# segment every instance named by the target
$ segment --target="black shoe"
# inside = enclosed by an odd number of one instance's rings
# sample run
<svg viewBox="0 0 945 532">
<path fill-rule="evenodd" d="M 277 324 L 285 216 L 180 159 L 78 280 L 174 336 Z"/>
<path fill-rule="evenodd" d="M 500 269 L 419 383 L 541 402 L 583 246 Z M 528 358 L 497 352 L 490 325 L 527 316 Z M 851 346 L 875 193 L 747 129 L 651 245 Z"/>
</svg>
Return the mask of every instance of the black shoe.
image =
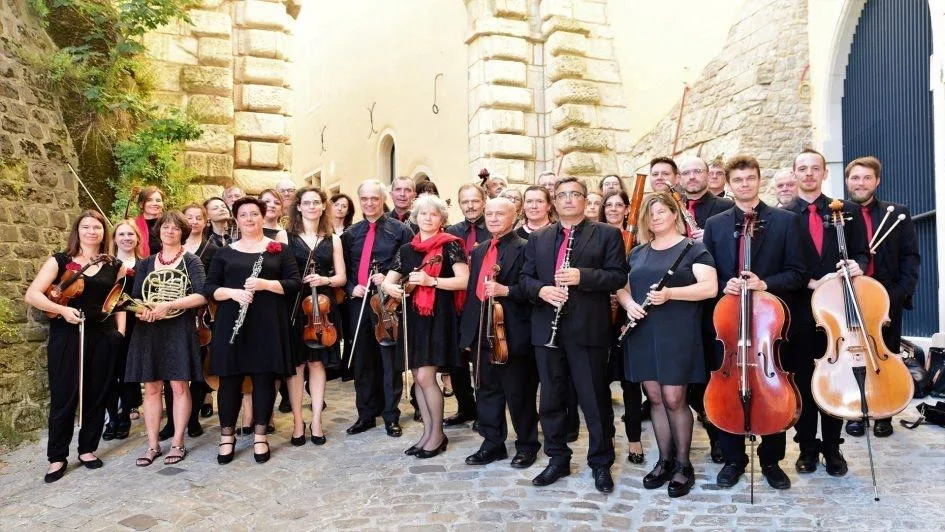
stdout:
<svg viewBox="0 0 945 532">
<path fill-rule="evenodd" d="M 282 413 L 287 413 L 291 412 L 291 405 L 288 400 L 283 396 L 278 406 L 278 411 Z"/>
<path fill-rule="evenodd" d="M 414 456 L 419 459 L 428 459 L 436 456 L 446 451 L 448 446 L 449 439 L 444 435 L 443 440 L 440 445 L 436 448 L 432 450 L 419 449 Z"/>
<path fill-rule="evenodd" d="M 217 460 L 219 465 L 224 465 L 229 463 L 233 460 L 235 453 L 235 447 L 236 439 L 235 435 L 222 435 L 221 433 L 221 438 L 233 438 L 232 442 L 219 443 L 219 447 L 222 448 L 225 446 L 231 446 L 231 452 L 227 454 L 222 454 L 218 452 Z"/>
<path fill-rule="evenodd" d="M 193 438 L 196 438 L 204 434 L 204 430 L 199 422 L 194 421 L 196 422 L 188 424 L 188 435 Z"/>
<path fill-rule="evenodd" d="M 711 443 L 710 457 L 713 463 L 720 464 L 725 463 L 725 461 L 722 450 L 721 446 L 718 441 Z"/>
<path fill-rule="evenodd" d="M 465 459 L 465 463 L 468 465 L 485 465 L 493 462 L 497 460 L 507 459 L 508 455 L 507 450 L 503 447 L 497 447 L 490 450 L 480 449 L 476 452 Z"/>
<path fill-rule="evenodd" d="M 514 468 L 520 469 L 524 469 L 529 467 L 534 464 L 537 458 L 537 453 L 518 452 L 512 459 L 510 465 Z"/>
<path fill-rule="evenodd" d="M 358 434 L 370 429 L 376 427 L 376 420 L 372 418 L 373 419 L 359 419 L 350 427 L 346 431 L 347 434 L 352 435 Z"/>
<path fill-rule="evenodd" d="M 568 443 L 572 443 L 578 440 L 579 432 L 577 431 L 574 432 L 568 433 L 566 436 L 566 440 Z"/>
<path fill-rule="evenodd" d="M 643 464 L 645 460 L 645 454 L 641 453 L 628 452 L 628 462 L 636 464 Z"/>
<path fill-rule="evenodd" d="M 418 409 L 414 409 L 413 418 L 414 421 L 421 421 L 422 418 L 420 413 Z"/>
<path fill-rule="evenodd" d="M 443 420 L 443 427 L 452 427 L 464 424 L 467 422 L 476 420 L 476 415 L 472 414 L 466 414 L 462 412 L 458 412 L 458 413 L 452 416 L 448 417 Z"/>
<path fill-rule="evenodd" d="M 608 467 L 595 468 L 591 471 L 595 482 L 595 488 L 602 493 L 611 493 L 614 488 L 614 483 L 609 466 Z"/>
<path fill-rule="evenodd" d="M 61 460 L 62 467 L 55 471 L 44 475 L 44 483 L 52 483 L 57 481 L 61 479 L 64 475 L 68 466 L 67 460 Z"/>
<path fill-rule="evenodd" d="M 785 472 L 780 467 L 776 462 L 775 464 L 762 465 L 761 471 L 770 486 L 775 489 L 782 490 L 789 489 L 791 486 L 791 481 Z"/>
<path fill-rule="evenodd" d="M 200 417 L 204 418 L 208 418 L 213 416 L 213 408 L 212 404 L 203 404 L 200 410 Z"/>
<path fill-rule="evenodd" d="M 172 437 L 173 437 L 175 429 L 172 425 L 166 424 L 159 432 L 159 441 L 164 441 Z"/>
<path fill-rule="evenodd" d="M 275 433 L 275 429 L 274 425 L 270 425 L 272 424 L 268 425 L 267 426 L 266 431 L 266 435 L 270 435 Z"/>
<path fill-rule="evenodd" d="M 873 432 L 875 436 L 880 438 L 885 437 L 891 436 L 893 433 L 893 427 L 890 419 L 879 419 L 874 422 Z"/>
<path fill-rule="evenodd" d="M 718 472 L 716 483 L 719 487 L 728 488 L 735 486 L 740 478 L 744 473 L 746 464 L 742 462 L 727 461 L 719 473 Z"/>
<path fill-rule="evenodd" d="M 402 427 L 400 426 L 398 421 L 385 421 L 385 430 L 388 436 L 393 437 L 400 437 L 402 434 Z"/>
<path fill-rule="evenodd" d="M 831 449 L 825 449 L 823 453 L 826 471 L 829 475 L 837 477 L 843 476 L 847 473 L 848 469 L 847 463 L 839 449 L 839 447 Z"/>
<path fill-rule="evenodd" d="M 300 447 L 305 445 L 306 441 L 304 425 L 303 427 L 303 433 L 299 437 L 291 436 L 290 438 L 290 442 L 292 446 Z"/>
<path fill-rule="evenodd" d="M 254 458 L 257 463 L 263 463 L 268 462 L 271 456 L 270 448 L 268 441 L 253 441 L 254 449 Z M 255 444 L 266 444 L 266 453 L 255 453 Z"/>
<path fill-rule="evenodd" d="M 91 460 L 86 461 L 79 457 L 78 460 L 80 464 L 84 466 L 88 469 L 97 469 L 103 467 L 103 463 L 101 459 L 97 458 L 97 457 Z"/>
<path fill-rule="evenodd" d="M 802 449 L 795 465 L 797 472 L 804 474 L 816 472 L 819 460 L 819 452 L 816 450 L 804 450 Z"/>
<path fill-rule="evenodd" d="M 695 479 L 694 470 L 691 464 L 687 465 L 680 465 L 677 465 L 675 473 L 680 473 L 686 477 L 685 481 L 681 483 L 674 480 L 670 480 L 667 490 L 668 496 L 671 498 L 675 498 L 684 496 L 688 494 L 695 483 Z"/>
<path fill-rule="evenodd" d="M 848 434 L 855 437 L 859 437 L 863 436 L 865 432 L 865 428 L 863 420 L 850 420 L 846 422 L 845 430 Z"/>
<path fill-rule="evenodd" d="M 533 478 L 532 485 L 541 487 L 552 484 L 561 478 L 565 477 L 570 475 L 570 468 L 569 464 L 549 464 L 543 471 Z"/>
<path fill-rule="evenodd" d="M 653 468 L 643 479 L 643 486 L 647 489 L 655 489 L 660 487 L 673 477 L 675 466 L 675 460 L 669 459 L 670 460 L 660 459 Z"/>
<path fill-rule="evenodd" d="M 109 421 L 105 426 L 101 439 L 105 441 L 110 441 L 115 439 L 117 427 L 115 423 Z"/>
<path fill-rule="evenodd" d="M 122 422 L 117 422 L 116 426 L 114 438 L 116 440 L 123 440 L 128 438 L 129 436 L 131 424 L 130 419 Z"/>
<path fill-rule="evenodd" d="M 416 445 L 413 445 L 404 451 L 405 456 L 406 455 L 410 456 L 414 456 L 422 449 Z"/>
</svg>

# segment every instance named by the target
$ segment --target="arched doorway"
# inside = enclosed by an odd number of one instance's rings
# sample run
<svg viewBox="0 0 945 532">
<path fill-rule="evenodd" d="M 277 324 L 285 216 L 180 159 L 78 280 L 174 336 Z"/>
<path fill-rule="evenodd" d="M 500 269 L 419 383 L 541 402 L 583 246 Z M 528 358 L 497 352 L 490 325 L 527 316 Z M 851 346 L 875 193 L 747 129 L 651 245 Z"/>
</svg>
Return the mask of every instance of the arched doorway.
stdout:
<svg viewBox="0 0 945 532">
<path fill-rule="evenodd" d="M 842 131 L 842 159 L 844 163 L 861 156 L 874 155 L 883 162 L 883 178 L 879 191 L 880 198 L 907 205 L 912 213 L 918 235 L 922 261 L 919 284 L 912 311 L 904 314 L 903 335 L 927 337 L 939 330 L 937 246 L 935 228 L 935 180 L 932 99 L 930 84 L 929 59 L 932 53 L 932 30 L 928 2 L 921 0 L 868 0 L 864 6 L 855 27 L 844 74 L 841 109 Z"/>
<path fill-rule="evenodd" d="M 397 176 L 396 169 L 396 144 L 392 133 L 386 132 L 382 134 L 378 147 L 377 169 L 378 179 L 383 183 L 391 184 L 393 179 Z"/>
</svg>

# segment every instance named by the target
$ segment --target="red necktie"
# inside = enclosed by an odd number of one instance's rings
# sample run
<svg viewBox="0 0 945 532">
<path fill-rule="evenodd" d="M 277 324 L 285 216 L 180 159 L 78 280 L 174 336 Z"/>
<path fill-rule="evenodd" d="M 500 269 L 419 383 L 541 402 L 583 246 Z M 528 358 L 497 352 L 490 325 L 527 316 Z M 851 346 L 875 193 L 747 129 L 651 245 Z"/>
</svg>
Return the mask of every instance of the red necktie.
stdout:
<svg viewBox="0 0 945 532">
<path fill-rule="evenodd" d="M 497 262 L 497 248 L 498 240 L 493 238 L 485 255 L 479 274 L 477 284 L 476 294 L 480 301 L 486 301 L 484 283 L 486 276 L 493 276 L 493 269 Z"/>
<path fill-rule="evenodd" d="M 469 224 L 465 244 L 465 250 L 468 258 L 470 256 L 472 251 L 476 244 L 476 227 L 474 223 L 468 222 Z"/>
<path fill-rule="evenodd" d="M 874 234 L 873 224 L 869 208 L 866 206 L 861 206 L 861 212 L 864 219 L 867 233 L 867 242 L 871 242 Z M 872 277 L 874 273 L 874 255 L 870 253 L 869 263 L 865 272 L 866 275 Z"/>
<path fill-rule="evenodd" d="M 573 229 L 563 228 L 563 238 L 558 251 L 556 259 L 555 267 L 555 271 L 561 269 L 566 254 L 567 246 L 570 234 Z"/>
<path fill-rule="evenodd" d="M 376 222 L 370 222 L 369 227 L 362 250 L 359 263 L 358 274 L 358 284 L 362 286 L 367 286 L 368 284 L 371 259 L 376 232 Z"/>
<path fill-rule="evenodd" d="M 695 208 L 696 200 L 689 199 L 687 202 L 687 209 L 690 214 L 692 219 L 695 220 L 696 218 Z M 692 237 L 692 231 L 689 225 L 690 224 L 686 224 L 687 237 Z"/>
<path fill-rule="evenodd" d="M 822 221 L 817 212 L 817 206 L 813 204 L 808 205 L 809 214 L 809 218 L 808 222 L 810 234 L 816 249 L 819 255 L 822 255 L 823 245 L 824 229 Z"/>
</svg>

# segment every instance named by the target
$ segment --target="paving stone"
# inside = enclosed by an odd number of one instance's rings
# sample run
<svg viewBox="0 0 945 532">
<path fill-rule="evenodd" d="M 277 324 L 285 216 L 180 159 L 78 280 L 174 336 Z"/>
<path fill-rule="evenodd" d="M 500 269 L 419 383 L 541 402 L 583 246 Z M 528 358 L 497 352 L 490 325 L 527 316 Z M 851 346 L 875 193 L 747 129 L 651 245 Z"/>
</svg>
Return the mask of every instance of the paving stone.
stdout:
<svg viewBox="0 0 945 532">
<path fill-rule="evenodd" d="M 119 521 L 118 523 L 132 529 L 141 531 L 142 530 L 147 530 L 158 524 L 158 521 L 150 515 L 140 514 L 136 514 Z"/>
</svg>

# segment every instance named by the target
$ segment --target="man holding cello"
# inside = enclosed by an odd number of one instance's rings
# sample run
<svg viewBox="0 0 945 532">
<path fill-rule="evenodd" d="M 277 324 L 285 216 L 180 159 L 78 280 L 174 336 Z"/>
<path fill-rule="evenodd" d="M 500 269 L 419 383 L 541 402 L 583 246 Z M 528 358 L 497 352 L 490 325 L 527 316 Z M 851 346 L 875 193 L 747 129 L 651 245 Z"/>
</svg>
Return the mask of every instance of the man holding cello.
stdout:
<svg viewBox="0 0 945 532">
<path fill-rule="evenodd" d="M 768 292 L 783 299 L 789 306 L 798 299 L 798 291 L 804 288 L 808 280 L 803 259 L 796 251 L 802 247 L 800 219 L 794 214 L 766 205 L 759 197 L 761 181 L 759 164 L 755 158 L 748 156 L 736 156 L 725 164 L 725 178 L 736 202 L 733 207 L 709 219 L 705 225 L 703 241 L 715 261 L 720 283 L 719 293 L 738 296 L 743 282 L 749 289 Z M 725 489 L 735 485 L 745 470 L 748 458 L 745 454 L 745 438 L 743 434 L 731 434 L 720 430 L 718 438 L 725 464 L 717 476 L 717 484 Z M 786 438 L 784 432 L 764 436 L 758 450 L 762 473 L 774 489 L 788 489 L 792 482 L 777 463 L 785 457 Z M 741 240 L 731 235 L 738 234 L 746 218 L 745 213 L 754 211 L 756 232 L 751 243 L 751 271 L 742 271 Z M 781 347 L 780 360 L 786 361 L 794 358 L 792 341 Z M 731 394 L 729 409 L 741 409 L 737 394 Z M 751 408 L 765 410 L 776 406 L 755 402 Z M 791 327 L 787 333 L 789 339 L 797 338 L 795 328 Z M 717 361 L 712 367 L 719 367 L 722 353 L 717 353 Z M 762 393 L 755 393 L 754 397 L 763 397 Z M 796 410 L 789 415 L 797 418 Z"/>
<path fill-rule="evenodd" d="M 505 410 L 507 403 L 516 435 L 516 453 L 511 462 L 512 467 L 522 469 L 534 464 L 540 445 L 538 438 L 538 417 L 535 401 L 538 385 L 538 376 L 530 328 L 531 304 L 520 281 L 526 241 L 511 231 L 515 221 L 515 205 L 508 199 L 501 197 L 487 200 L 485 207 L 485 223 L 493 238 L 476 246 L 472 252 L 467 296 L 460 327 L 460 349 L 469 349 L 472 354 L 475 373 L 479 432 L 484 440 L 478 451 L 466 458 L 467 465 L 483 465 L 508 457 L 505 442 L 508 433 Z"/>
</svg>

